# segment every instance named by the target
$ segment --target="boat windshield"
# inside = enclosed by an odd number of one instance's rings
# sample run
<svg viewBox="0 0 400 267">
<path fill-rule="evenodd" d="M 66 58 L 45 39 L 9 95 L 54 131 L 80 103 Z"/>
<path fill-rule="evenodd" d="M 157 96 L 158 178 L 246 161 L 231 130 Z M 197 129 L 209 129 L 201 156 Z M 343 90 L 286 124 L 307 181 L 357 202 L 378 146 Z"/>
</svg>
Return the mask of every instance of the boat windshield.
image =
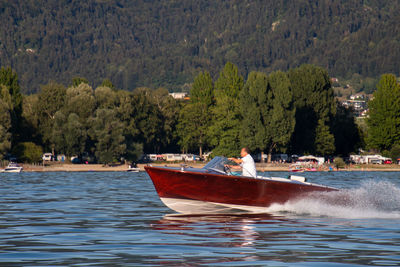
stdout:
<svg viewBox="0 0 400 267">
<path fill-rule="evenodd" d="M 18 167 L 20 166 L 16 163 L 12 162 L 8 164 L 8 167 Z"/>
<path fill-rule="evenodd" d="M 226 164 L 233 165 L 237 165 L 226 158 L 224 157 L 218 156 L 216 157 L 215 157 L 208 163 L 202 168 L 204 169 L 216 171 L 222 173 L 226 173 L 226 169 L 225 166 Z"/>
</svg>

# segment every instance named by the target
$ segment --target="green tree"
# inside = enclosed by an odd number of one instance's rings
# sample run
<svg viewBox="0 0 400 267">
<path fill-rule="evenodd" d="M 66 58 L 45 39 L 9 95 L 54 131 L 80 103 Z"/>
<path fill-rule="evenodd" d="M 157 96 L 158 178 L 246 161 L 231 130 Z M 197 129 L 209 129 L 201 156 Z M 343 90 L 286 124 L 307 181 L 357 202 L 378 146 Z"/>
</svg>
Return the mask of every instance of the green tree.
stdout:
<svg viewBox="0 0 400 267">
<path fill-rule="evenodd" d="M 115 87 L 113 83 L 108 79 L 103 79 L 102 84 L 101 82 L 101 87 L 107 87 L 113 90 L 115 89 Z"/>
<path fill-rule="evenodd" d="M 368 130 L 367 143 L 369 147 L 381 150 L 390 150 L 394 144 L 400 144 L 400 87 L 395 76 L 392 74 L 383 74 L 377 85 L 377 90 L 374 94 L 374 99 L 369 102 L 369 117 L 367 121 L 369 128 Z"/>
<path fill-rule="evenodd" d="M 354 114 L 352 110 L 343 106 L 338 103 L 337 106 L 337 111 L 335 116 L 333 120 L 333 124 L 332 131 L 334 135 L 335 142 L 336 154 L 344 156 L 356 151 L 363 146 L 362 141 L 362 136 L 361 131 L 355 121 Z"/>
<path fill-rule="evenodd" d="M 131 122 L 135 124 L 135 130 L 131 125 L 131 129 L 135 131 L 134 133 L 135 137 L 135 142 L 143 144 L 143 150 L 147 153 L 151 153 L 158 152 L 162 145 L 163 131 L 164 125 L 162 121 L 163 117 L 159 108 L 155 105 L 151 95 L 151 91 L 146 88 L 138 88 L 133 93 L 133 98 L 130 100 L 132 104 L 132 110 L 130 111 L 132 115 Z"/>
<path fill-rule="evenodd" d="M 9 111 L 11 118 L 11 128 L 10 130 L 12 134 L 11 143 L 18 142 L 21 132 L 20 133 L 22 110 L 22 106 L 23 98 L 20 92 L 20 87 L 19 85 L 17 73 L 13 71 L 10 67 L 6 68 L 2 67 L 0 70 L 0 77 L 1 97 L 8 105 Z"/>
<path fill-rule="evenodd" d="M 123 134 L 123 130 L 124 126 L 122 122 L 118 120 L 116 116 L 116 112 L 114 110 L 106 109 L 98 109 L 95 116 L 90 120 L 91 126 L 89 133 L 95 142 L 96 149 L 95 154 L 99 162 L 106 164 L 120 160 L 120 158 L 126 154 L 126 149 L 125 138 Z"/>
<path fill-rule="evenodd" d="M 272 73 L 268 76 L 262 73 L 255 72 L 251 72 L 244 88 L 241 94 L 241 110 L 243 119 L 242 124 L 241 138 L 243 146 L 247 146 L 253 150 L 263 151 L 267 150 L 270 161 L 273 150 L 286 151 L 289 142 L 293 132 L 295 124 L 295 109 L 293 103 L 293 98 L 289 80 L 286 74 L 282 72 L 276 72 Z"/>
<path fill-rule="evenodd" d="M 35 109 L 36 106 L 38 106 L 38 101 L 39 99 L 38 94 L 31 94 L 33 95 L 23 96 L 23 107 L 21 133 L 21 141 L 26 142 L 31 141 L 40 145 L 41 141 L 40 132 L 38 127 L 39 123 L 38 119 L 38 115 Z"/>
<path fill-rule="evenodd" d="M 271 100 L 272 102 L 272 109 L 270 115 L 264 114 L 264 119 L 268 122 L 266 130 L 266 134 L 270 140 L 268 150 L 270 156 L 274 147 L 279 151 L 286 152 L 290 140 L 294 131 L 296 123 L 295 116 L 296 109 L 294 105 L 293 94 L 290 81 L 286 73 L 278 71 L 270 74 L 268 78 L 269 87 L 271 88 L 272 96 Z"/>
<path fill-rule="evenodd" d="M 215 105 L 212 109 L 213 120 L 209 130 L 210 141 L 211 145 L 215 147 L 213 151 L 214 155 L 221 155 L 230 156 L 237 155 L 239 149 L 237 146 L 240 142 L 241 119 L 241 115 L 239 101 L 239 94 L 243 87 L 243 78 L 239 74 L 238 68 L 230 62 L 228 62 L 220 74 L 218 79 L 215 84 Z"/>
<path fill-rule="evenodd" d="M 191 103 L 196 103 L 200 102 L 203 103 L 209 107 L 213 105 L 214 103 L 214 87 L 213 82 L 211 76 L 209 72 L 200 72 L 195 78 L 191 89 L 190 90 L 190 99 Z"/>
<path fill-rule="evenodd" d="M 344 168 L 346 165 L 344 161 L 341 157 L 336 157 L 333 162 L 335 166 L 337 169 Z"/>
<path fill-rule="evenodd" d="M 105 87 L 101 86 L 103 87 L 97 87 L 95 91 L 94 90 L 95 101 L 96 99 L 97 108 L 113 109 L 117 107 L 118 105 L 119 98 L 118 97 L 117 92 L 113 91 L 110 87 Z"/>
<path fill-rule="evenodd" d="M 66 94 L 64 110 L 64 114 L 76 113 L 79 117 L 82 123 L 83 123 L 89 118 L 93 115 L 94 111 L 96 108 L 96 100 L 94 96 L 94 92 L 91 86 L 86 83 L 82 83 L 75 87 L 70 87 L 66 90 Z"/>
<path fill-rule="evenodd" d="M 65 115 L 62 111 L 58 111 L 55 115 L 55 119 L 52 130 L 52 138 L 51 140 L 56 152 L 65 154 L 70 156 L 75 155 L 81 155 L 85 150 L 86 143 L 87 139 L 87 130 L 85 126 L 80 122 L 80 119 L 76 113 L 72 113 Z"/>
<path fill-rule="evenodd" d="M 242 146 L 246 146 L 253 151 L 258 150 L 262 152 L 270 146 L 270 136 L 267 136 L 267 130 L 268 118 L 270 115 L 272 108 L 272 94 L 271 89 L 268 85 L 267 75 L 259 72 L 251 72 L 243 89 L 240 95 L 240 106 L 243 119 L 242 120 L 242 127 L 240 135 Z"/>
<path fill-rule="evenodd" d="M 139 143 L 127 143 L 127 148 L 125 158 L 126 156 L 126 159 L 132 162 L 135 162 L 139 160 L 141 155 L 143 154 L 143 144 Z"/>
<path fill-rule="evenodd" d="M 177 144 L 176 135 L 176 126 L 178 119 L 179 114 L 180 106 L 177 101 L 173 97 L 169 96 L 168 90 L 164 88 L 159 88 L 151 92 L 151 101 L 155 108 L 159 111 L 156 113 L 160 114 L 162 122 L 161 127 L 159 130 L 164 138 L 157 138 L 157 142 L 155 144 L 155 150 L 153 151 L 158 151 L 164 148 L 168 147 L 173 149 L 173 145 Z"/>
<path fill-rule="evenodd" d="M 207 136 L 208 128 L 210 127 L 211 119 L 211 108 L 214 102 L 213 91 L 213 83 L 210 74 L 207 72 L 201 72 L 195 79 L 192 87 L 190 91 L 190 102 L 181 109 L 179 116 L 179 121 L 177 127 L 177 132 L 180 138 L 179 141 L 179 145 L 186 151 L 195 147 L 199 149 L 199 155 L 202 156 L 204 146 L 208 144 Z"/>
<path fill-rule="evenodd" d="M 296 109 L 296 124 L 291 143 L 291 151 L 297 153 L 314 153 L 321 154 L 330 152 L 319 150 L 323 147 L 330 147 L 334 146 L 334 138 L 327 138 L 331 133 L 331 123 L 336 111 L 336 103 L 328 72 L 322 68 L 312 65 L 303 65 L 298 68 L 290 70 L 288 74 L 291 83 Z M 316 140 L 319 142 L 323 141 L 324 145 L 317 149 Z M 324 136 L 317 136 L 322 133 Z M 330 145 L 325 142 L 332 142 Z"/>
<path fill-rule="evenodd" d="M 66 123 L 63 128 L 63 135 L 65 136 L 66 154 L 69 155 L 75 155 L 73 154 L 81 155 L 85 151 L 85 147 L 87 136 L 87 132 L 85 126 L 81 123 L 77 114 L 71 113 L 68 117 Z"/>
<path fill-rule="evenodd" d="M 11 148 L 11 117 L 10 113 L 9 104 L 0 98 L 0 159 L 3 159 L 6 154 Z"/>
<path fill-rule="evenodd" d="M 390 157 L 392 158 L 393 162 L 397 162 L 400 157 L 400 144 L 394 144 L 391 149 L 390 152 Z"/>
<path fill-rule="evenodd" d="M 332 155 L 335 151 L 335 144 L 334 146 L 335 139 L 333 135 L 330 131 L 330 129 L 323 119 L 320 119 L 316 128 L 315 148 L 315 152 L 319 155 Z"/>
<path fill-rule="evenodd" d="M 60 154 L 65 154 L 72 155 L 67 153 L 67 142 L 65 136 L 65 130 L 67 122 L 67 116 L 61 111 L 57 111 L 54 116 L 54 120 L 52 126 L 50 134 L 51 134 L 50 139 L 49 139 L 53 149 L 56 150 L 53 152 Z"/>
<path fill-rule="evenodd" d="M 115 110 L 117 112 L 117 116 L 121 121 L 124 125 L 124 134 L 127 144 L 140 143 L 138 140 L 140 139 L 139 137 L 140 131 L 139 131 L 136 119 L 136 105 L 138 105 L 135 97 L 133 93 L 125 91 L 117 91 L 119 105 Z M 143 151 L 143 145 L 142 148 Z"/>
<path fill-rule="evenodd" d="M 194 148 L 199 148 L 199 155 L 202 156 L 203 148 L 206 143 L 206 141 L 210 115 L 206 104 L 199 102 L 196 103 L 190 103 L 186 105 L 181 109 L 179 118 L 179 122 L 177 126 L 177 133 L 180 137 L 179 144 L 183 150 L 187 151 Z"/>
<path fill-rule="evenodd" d="M 89 83 L 87 79 L 82 77 L 74 77 L 72 80 L 72 87 L 77 87 L 83 83 L 83 84 L 87 84 Z"/>
<path fill-rule="evenodd" d="M 135 102 L 135 98 L 132 93 L 125 91 L 117 91 L 119 106 L 115 110 L 117 114 L 116 115 L 121 121 L 123 124 L 123 134 L 125 138 L 125 142 L 127 146 L 125 156 L 127 160 L 134 162 L 139 159 L 143 152 L 143 143 L 140 143 L 141 138 L 139 137 L 140 133 L 136 121 L 135 106 L 138 104 Z"/>
<path fill-rule="evenodd" d="M 63 108 L 65 104 L 66 93 L 66 89 L 63 85 L 52 82 L 42 87 L 41 91 L 38 95 L 38 100 L 33 102 L 33 110 L 36 115 L 30 115 L 33 120 L 37 119 L 37 126 L 42 136 L 43 141 L 47 149 L 51 148 L 54 144 L 52 140 L 53 140 L 53 128 L 55 120 L 55 114 Z M 34 120 L 33 122 L 35 124 Z"/>
<path fill-rule="evenodd" d="M 41 146 L 37 145 L 32 142 L 21 142 L 23 143 L 18 143 L 13 149 L 13 154 L 20 160 L 24 162 L 35 163 L 41 162 L 42 158 L 43 150 Z"/>
</svg>

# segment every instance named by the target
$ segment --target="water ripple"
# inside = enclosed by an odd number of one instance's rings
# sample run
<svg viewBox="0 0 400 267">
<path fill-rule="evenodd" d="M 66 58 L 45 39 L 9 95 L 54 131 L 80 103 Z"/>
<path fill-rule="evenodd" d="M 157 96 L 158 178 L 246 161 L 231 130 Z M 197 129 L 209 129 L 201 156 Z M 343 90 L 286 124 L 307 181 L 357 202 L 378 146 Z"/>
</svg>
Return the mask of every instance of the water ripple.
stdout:
<svg viewBox="0 0 400 267">
<path fill-rule="evenodd" d="M 348 266 L 353 265 L 396 266 L 400 264 L 400 233 L 398 222 L 400 212 L 399 173 L 364 173 L 360 172 L 346 173 L 311 173 L 308 178 L 314 182 L 344 188 L 353 204 L 342 208 L 315 198 L 304 199 L 300 202 L 271 207 L 268 214 L 189 216 L 175 215 L 161 203 L 146 173 L 40 173 L 0 174 L 0 266 L 57 266 L 103 266 L 107 265 L 122 266 L 130 265 L 157 266 L 161 265 L 176 266 L 267 266 Z"/>
</svg>

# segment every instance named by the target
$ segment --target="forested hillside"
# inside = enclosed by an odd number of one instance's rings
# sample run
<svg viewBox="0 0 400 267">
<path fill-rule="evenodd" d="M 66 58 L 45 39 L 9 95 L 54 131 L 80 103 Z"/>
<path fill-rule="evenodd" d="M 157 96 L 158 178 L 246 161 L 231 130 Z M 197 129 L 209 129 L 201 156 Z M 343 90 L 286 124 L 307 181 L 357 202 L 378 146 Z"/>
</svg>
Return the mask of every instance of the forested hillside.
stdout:
<svg viewBox="0 0 400 267">
<path fill-rule="evenodd" d="M 163 86 L 171 90 L 180 90 L 185 83 L 190 83 L 201 70 L 209 70 L 214 78 L 228 60 L 236 64 L 244 77 L 253 70 L 268 72 L 279 69 L 286 70 L 308 62 L 328 69 L 330 75 L 347 79 L 357 73 L 364 77 L 378 77 L 381 73 L 391 72 L 397 74 L 400 67 L 400 2 L 384 0 L 282 0 L 260 1 L 241 0 L 223 1 L 184 0 L 168 1 L 144 0 L 90 0 L 86 1 L 66 0 L 39 0 L 35 1 L 19 0 L 1 0 L 0 5 L 0 66 L 11 66 L 19 75 L 22 91 L 26 93 L 37 91 L 41 84 L 46 84 L 51 80 L 68 85 L 73 77 L 80 76 L 92 81 L 96 87 L 105 78 L 110 79 L 116 87 L 131 90 L 140 86 L 155 87 Z"/>
</svg>

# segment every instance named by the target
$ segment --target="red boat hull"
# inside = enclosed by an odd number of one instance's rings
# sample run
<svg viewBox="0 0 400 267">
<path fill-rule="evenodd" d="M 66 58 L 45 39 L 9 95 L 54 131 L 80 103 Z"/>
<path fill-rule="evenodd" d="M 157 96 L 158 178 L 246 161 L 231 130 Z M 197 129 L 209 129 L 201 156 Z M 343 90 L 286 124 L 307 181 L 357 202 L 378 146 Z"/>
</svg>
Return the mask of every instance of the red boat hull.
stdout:
<svg viewBox="0 0 400 267">
<path fill-rule="evenodd" d="M 151 167 L 144 167 L 151 178 L 157 192 L 162 201 L 168 206 L 176 211 L 183 213 L 216 212 L 215 206 L 218 206 L 233 209 L 261 212 L 274 203 L 282 204 L 290 200 L 302 197 L 308 193 L 313 192 L 321 192 L 336 191 L 336 189 L 307 183 L 300 183 L 292 182 L 288 179 L 280 179 L 289 181 L 276 181 L 271 179 L 253 178 L 208 173 L 205 171 L 200 172 L 185 170 L 184 171 L 165 168 Z M 213 203 L 212 209 L 202 210 L 200 203 Z"/>
</svg>

